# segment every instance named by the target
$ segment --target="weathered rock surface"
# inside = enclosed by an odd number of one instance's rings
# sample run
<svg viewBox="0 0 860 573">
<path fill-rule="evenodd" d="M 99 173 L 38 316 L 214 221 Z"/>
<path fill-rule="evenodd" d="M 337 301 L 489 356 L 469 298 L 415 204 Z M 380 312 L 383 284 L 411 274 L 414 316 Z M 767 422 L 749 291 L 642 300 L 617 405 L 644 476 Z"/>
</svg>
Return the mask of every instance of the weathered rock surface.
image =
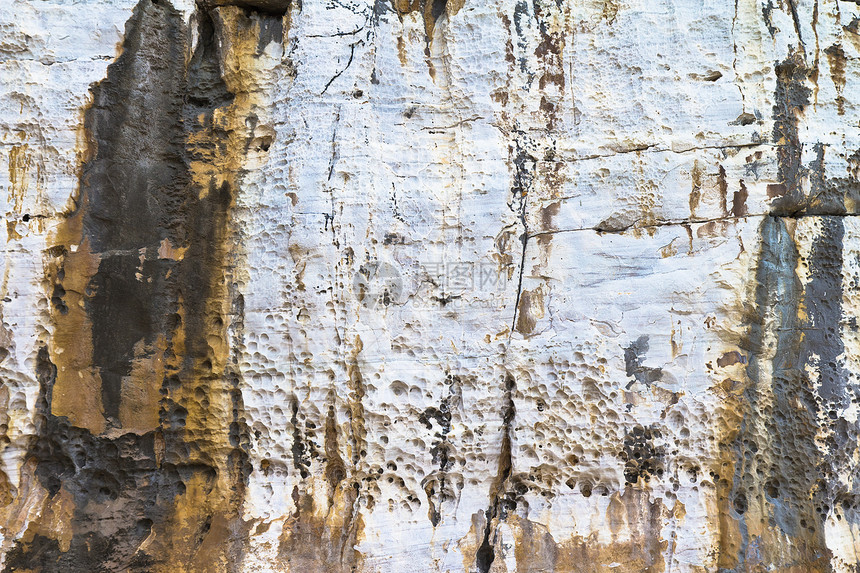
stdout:
<svg viewBox="0 0 860 573">
<path fill-rule="evenodd" d="M 393 0 L 8 0 L 0 4 L 0 199 L 6 222 L 0 309 L 0 561 L 5 571 L 583 572 L 860 571 L 860 329 L 860 5 L 823 0 L 696 2 Z"/>
</svg>

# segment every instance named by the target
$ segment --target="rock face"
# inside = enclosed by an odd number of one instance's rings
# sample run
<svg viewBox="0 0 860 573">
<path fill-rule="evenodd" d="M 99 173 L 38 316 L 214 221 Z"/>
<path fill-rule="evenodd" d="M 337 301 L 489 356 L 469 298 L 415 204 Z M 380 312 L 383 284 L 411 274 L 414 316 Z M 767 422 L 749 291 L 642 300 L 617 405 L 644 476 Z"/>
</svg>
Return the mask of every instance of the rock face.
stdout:
<svg viewBox="0 0 860 573">
<path fill-rule="evenodd" d="M 6 219 L 0 313 L 0 563 L 4 571 L 558 572 L 854 572 L 860 570 L 860 130 L 860 5 L 832 0 L 649 1 L 473 0 L 9 0 L 0 4 L 0 196 Z"/>
</svg>

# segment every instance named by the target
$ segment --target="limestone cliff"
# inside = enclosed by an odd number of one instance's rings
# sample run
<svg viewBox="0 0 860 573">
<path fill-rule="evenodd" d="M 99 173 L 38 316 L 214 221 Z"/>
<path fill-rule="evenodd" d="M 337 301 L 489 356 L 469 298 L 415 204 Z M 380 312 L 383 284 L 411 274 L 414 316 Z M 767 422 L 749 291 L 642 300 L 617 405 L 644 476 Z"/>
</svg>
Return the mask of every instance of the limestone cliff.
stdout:
<svg viewBox="0 0 860 573">
<path fill-rule="evenodd" d="M 860 59 L 860 4 L 834 0 L 737 0 L 733 2 L 577 0 L 5 0 L 0 6 L 0 198 L 6 221 L 0 307 L 0 569 L 12 572 L 624 572 L 860 572 Z"/>
</svg>

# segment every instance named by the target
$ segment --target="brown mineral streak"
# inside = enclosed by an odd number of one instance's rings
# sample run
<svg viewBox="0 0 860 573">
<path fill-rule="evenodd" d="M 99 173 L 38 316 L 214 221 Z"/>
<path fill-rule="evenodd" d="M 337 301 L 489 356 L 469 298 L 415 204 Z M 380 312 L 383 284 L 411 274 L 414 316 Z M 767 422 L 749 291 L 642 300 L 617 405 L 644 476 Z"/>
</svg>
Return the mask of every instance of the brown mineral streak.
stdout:
<svg viewBox="0 0 860 573">
<path fill-rule="evenodd" d="M 325 448 L 326 466 L 324 475 L 328 490 L 327 503 L 323 505 L 318 504 L 314 495 L 316 476 L 312 476 L 305 482 L 310 492 L 300 492 L 296 485 L 292 495 L 297 510 L 285 521 L 280 539 L 279 557 L 287 567 L 287 571 L 324 571 L 332 573 L 349 573 L 361 570 L 362 554 L 356 549 L 364 527 L 363 520 L 357 506 L 359 499 L 358 485 L 360 477 L 355 470 L 350 476 L 340 454 L 338 426 L 334 407 L 330 406 L 326 417 L 325 434 Z"/>
<path fill-rule="evenodd" d="M 347 372 L 349 379 L 350 396 L 349 394 L 350 422 L 352 437 L 352 456 L 353 464 L 357 465 L 366 454 L 366 438 L 365 415 L 363 401 L 365 394 L 364 383 L 359 363 L 359 356 L 363 349 L 363 343 L 360 336 L 356 335 L 353 350 L 347 366 Z"/>
<path fill-rule="evenodd" d="M 10 185 L 8 201 L 13 207 L 15 214 L 21 213 L 24 199 L 29 183 L 29 171 L 32 164 L 33 160 L 28 144 L 13 145 L 9 150 L 8 162 L 9 178 Z"/>
<path fill-rule="evenodd" d="M 90 251 L 88 240 L 82 239 L 75 252 L 69 251 L 61 262 L 48 265 L 48 280 L 50 285 L 62 284 L 63 294 L 63 306 L 52 305 L 52 319 L 54 330 L 49 346 L 52 362 L 57 366 L 57 378 L 53 390 L 52 413 L 57 416 L 66 416 L 76 426 L 87 429 L 96 434 L 103 433 L 106 425 L 102 400 L 100 372 L 93 365 L 92 323 L 85 307 L 85 299 L 89 283 L 98 270 L 100 257 Z M 72 227 L 79 227 L 76 214 L 68 224 Z"/>
<path fill-rule="evenodd" d="M 361 338 L 356 335 L 351 354 L 345 363 L 350 393 L 347 400 L 350 442 L 346 444 L 351 453 L 351 470 L 341 457 L 340 430 L 334 405 L 330 405 L 326 417 L 324 433 L 325 466 L 324 473 L 325 485 L 328 492 L 325 505 L 319 504 L 312 492 L 317 491 L 317 476 L 312 476 L 302 484 L 308 489 L 302 492 L 297 485 L 292 494 L 296 510 L 284 524 L 280 540 L 279 556 L 291 571 L 324 571 L 334 573 L 360 571 L 363 557 L 357 548 L 365 525 L 360 510 L 359 484 L 367 472 L 363 469 L 362 460 L 366 453 L 366 432 L 363 401 L 365 391 L 359 361 L 363 346 Z"/>
<path fill-rule="evenodd" d="M 423 19 L 426 43 L 431 43 L 437 20 L 444 13 L 449 17 L 455 15 L 463 6 L 466 0 L 391 0 L 395 10 L 401 17 L 408 14 L 415 12 L 419 13 Z M 402 46 L 403 39 L 401 35 L 398 40 L 398 49 Z M 404 63 L 405 57 L 401 52 L 401 63 Z"/>
<path fill-rule="evenodd" d="M 601 530 L 609 534 L 610 539 L 605 543 L 595 531 L 587 536 L 576 535 L 557 541 L 545 525 L 519 514 L 506 516 L 505 522 L 513 533 L 513 540 L 505 540 L 512 545 L 516 563 L 516 570 L 492 567 L 491 571 L 507 571 L 511 573 L 664 573 L 667 569 L 664 554 L 668 546 L 668 541 L 662 538 L 663 523 L 669 516 L 669 511 L 660 499 L 650 501 L 652 493 L 649 488 L 635 485 L 613 493 L 604 516 L 599 521 Z M 464 557 L 464 569 L 470 572 L 477 546 L 468 541 L 479 537 L 474 521 L 469 533 L 459 544 Z M 569 516 L 574 523 L 579 516 Z"/>
<path fill-rule="evenodd" d="M 226 246 L 232 232 L 228 218 L 235 196 L 250 137 L 246 123 L 256 103 L 254 95 L 258 88 L 254 82 L 255 55 L 260 34 L 260 18 L 250 18 L 242 8 L 225 6 L 210 11 L 216 36 L 220 39 L 218 54 L 223 82 L 233 98 L 229 106 L 213 108 L 211 117 L 201 117 L 201 125 L 189 135 L 191 187 L 202 200 L 212 193 L 232 192 L 213 232 L 214 244 L 199 242 L 190 245 L 183 258 L 200 261 L 197 272 L 208 273 L 208 300 L 194 312 L 205 311 L 206 320 L 202 332 L 194 335 L 197 340 L 184 340 L 181 350 L 197 354 L 187 380 L 170 397 L 187 408 L 185 431 L 193 435 L 209 436 L 201 461 L 214 459 L 217 471 L 214 483 L 203 474 L 198 474 L 186 483 L 186 493 L 175 502 L 165 542 L 174 556 L 162 570 L 219 571 L 236 569 L 247 528 L 240 517 L 244 483 L 241 469 L 221 454 L 232 449 L 226 430 L 234 407 L 226 380 L 226 368 L 231 352 L 227 338 L 227 317 L 230 311 L 229 294 L 222 270 L 229 261 Z M 204 400 L 195 399 L 195 392 L 207 388 Z M 190 343 L 204 351 L 200 353 L 185 347 Z M 198 524 L 207 521 L 202 539 Z M 185 316 L 184 305 L 180 300 L 180 312 Z"/>
<path fill-rule="evenodd" d="M 208 84 L 200 88 L 192 83 L 195 77 L 220 69 L 223 94 L 201 93 L 214 104 L 198 116 L 199 125 L 185 126 L 185 145 L 188 175 L 182 207 L 193 210 L 184 214 L 185 235 L 169 230 L 160 242 L 134 245 L 135 250 L 99 252 L 92 249 L 93 210 L 111 196 L 93 190 L 97 171 L 84 171 L 76 208 L 52 235 L 53 252 L 62 254 L 47 263 L 46 277 L 52 303 L 51 316 L 54 327 L 47 353 L 56 370 L 48 398 L 50 419 L 66 420 L 91 440 L 108 444 L 130 434 L 155 444 L 151 481 L 180 479 L 175 495 L 167 488 L 146 506 L 162 517 L 149 522 L 150 533 L 139 547 L 123 548 L 150 571 L 225 571 L 237 568 L 248 529 L 240 517 L 247 471 L 241 450 L 241 397 L 226 373 L 231 350 L 227 338 L 231 296 L 224 279 L 224 268 L 235 260 L 225 247 L 234 232 L 229 218 L 251 136 L 246 121 L 256 105 L 255 60 L 263 17 L 234 6 L 197 10 L 202 32 L 198 47 L 190 58 L 166 44 L 159 56 L 185 67 L 189 91 L 213 89 Z M 111 296 L 110 281 L 102 294 L 91 283 L 110 257 L 140 258 L 137 282 L 176 285 L 157 292 L 174 297 L 172 319 L 150 331 L 129 350 L 129 373 L 121 378 L 116 414 L 108 415 L 102 400 L 106 390 L 95 357 L 94 319 L 89 306 L 96 296 Z M 91 527 L 79 517 L 99 512 L 93 501 L 71 497 L 64 484 L 57 493 L 47 491 L 32 474 L 40 472 L 35 458 L 26 465 L 19 500 L 0 515 L 9 531 L 20 531 L 27 521 L 17 521 L 24 503 L 42 505 L 41 517 L 31 516 L 19 548 L 10 562 L 16 569 L 44 558 L 30 544 L 59 540 L 59 560 L 74 542 L 79 528 Z M 133 50 L 124 58 L 148 58 L 150 28 L 173 30 L 171 38 L 187 38 L 177 12 L 165 1 L 141 0 L 128 24 L 125 48 Z M 95 133 L 96 125 L 87 123 L 86 149 L 79 154 L 87 162 L 102 160 L 125 140 L 122 135 Z M 123 89 L 125 67 L 110 66 L 106 89 Z M 120 566 L 109 553 L 99 556 L 93 547 L 75 547 L 107 568 Z M 158 89 L 184 89 L 179 85 L 147 86 L 148 78 L 135 78 L 145 91 L 169 102 L 170 95 L 158 96 Z M 155 259 L 171 266 L 166 275 L 144 269 Z M 135 521 L 145 517 L 132 505 L 120 519 Z M 92 106 L 110 103 L 104 92 Z M 75 571 L 88 568 L 83 558 L 72 567 Z M 107 137 L 113 138 L 102 150 L 98 144 Z M 162 140 L 165 146 L 176 144 L 175 138 Z M 217 42 L 204 39 L 205 34 L 219 37 Z M 98 461 L 103 452 L 87 452 Z M 180 173 L 171 178 L 183 185 Z M 125 329 L 121 321 L 110 328 Z M 95 111 L 87 110 L 88 123 Z M 53 521 L 64 515 L 62 525 Z M 137 105 L 133 99 L 121 105 Z"/>
</svg>

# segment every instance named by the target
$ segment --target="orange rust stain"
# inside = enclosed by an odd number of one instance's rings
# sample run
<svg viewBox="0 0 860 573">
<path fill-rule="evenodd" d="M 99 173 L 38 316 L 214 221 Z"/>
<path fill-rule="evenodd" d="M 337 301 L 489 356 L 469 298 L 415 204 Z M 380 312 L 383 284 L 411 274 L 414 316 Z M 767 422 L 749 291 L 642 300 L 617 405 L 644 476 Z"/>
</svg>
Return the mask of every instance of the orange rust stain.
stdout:
<svg viewBox="0 0 860 573">
<path fill-rule="evenodd" d="M 146 347 L 142 339 L 134 347 L 134 358 L 129 376 L 122 379 L 119 419 L 124 432 L 146 433 L 159 427 L 160 389 L 165 376 L 164 361 L 164 354 L 167 349 L 167 339 L 161 334 L 153 345 Z"/>
<path fill-rule="evenodd" d="M 540 288 L 531 291 L 524 290 L 521 294 L 517 311 L 516 331 L 526 335 L 533 333 L 538 320 L 544 317 L 544 299 L 542 291 Z"/>
<path fill-rule="evenodd" d="M 405 42 L 401 33 L 397 39 L 397 44 L 398 56 L 401 66 L 405 67 L 408 61 L 407 56 Z"/>
<path fill-rule="evenodd" d="M 690 218 L 695 218 L 697 209 L 701 200 L 702 192 L 702 178 L 703 174 L 700 166 L 698 160 L 694 160 L 693 169 L 692 167 L 691 174 L 692 188 L 689 197 Z"/>
<path fill-rule="evenodd" d="M 93 351 L 92 324 L 85 307 L 90 280 L 96 275 L 100 261 L 99 256 L 91 252 L 88 241 L 84 240 L 80 245 L 68 244 L 62 262 L 54 261 L 48 265 L 48 284 L 55 285 L 51 310 L 54 326 L 54 332 L 49 345 L 50 360 L 57 366 L 57 377 L 54 386 L 51 407 L 53 415 L 68 417 L 72 424 L 100 435 L 104 431 L 106 422 L 102 402 L 101 376 L 92 363 Z M 63 289 L 60 293 L 57 288 Z"/>
<path fill-rule="evenodd" d="M 29 185 L 30 175 L 30 170 L 33 164 L 33 158 L 28 144 L 19 144 L 11 147 L 9 151 L 8 165 L 10 186 L 9 189 L 8 201 L 15 213 L 21 213 L 25 196 Z"/>
<path fill-rule="evenodd" d="M 18 222 L 17 219 L 6 220 L 7 232 L 7 242 L 10 241 L 20 239 L 24 236 L 17 231 Z"/>
</svg>

